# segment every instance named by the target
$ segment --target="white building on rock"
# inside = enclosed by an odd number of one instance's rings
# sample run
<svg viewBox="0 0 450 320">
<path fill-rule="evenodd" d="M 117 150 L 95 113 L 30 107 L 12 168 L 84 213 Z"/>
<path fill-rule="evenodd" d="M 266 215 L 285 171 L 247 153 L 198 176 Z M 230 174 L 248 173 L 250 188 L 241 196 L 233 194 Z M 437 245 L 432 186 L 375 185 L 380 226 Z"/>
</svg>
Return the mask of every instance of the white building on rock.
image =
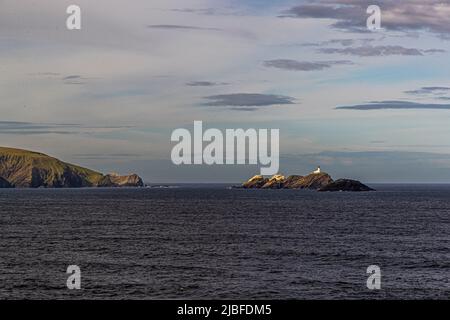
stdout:
<svg viewBox="0 0 450 320">
<path fill-rule="evenodd" d="M 312 173 L 315 174 L 320 174 L 321 173 L 321 169 L 319 165 L 318 168 Z"/>
</svg>

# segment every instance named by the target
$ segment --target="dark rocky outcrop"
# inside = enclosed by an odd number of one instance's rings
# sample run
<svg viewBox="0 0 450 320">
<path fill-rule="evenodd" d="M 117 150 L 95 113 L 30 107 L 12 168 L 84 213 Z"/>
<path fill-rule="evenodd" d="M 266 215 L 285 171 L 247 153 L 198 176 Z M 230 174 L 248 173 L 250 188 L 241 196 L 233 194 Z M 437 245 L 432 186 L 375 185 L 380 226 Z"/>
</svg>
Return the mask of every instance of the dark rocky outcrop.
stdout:
<svg viewBox="0 0 450 320">
<path fill-rule="evenodd" d="M 369 191 L 373 191 L 375 190 L 371 188 L 366 185 L 363 184 L 359 181 L 347 179 L 340 179 L 327 185 L 317 190 L 323 192 L 328 191 L 332 192 L 343 191 L 350 191 L 354 192 Z"/>
<path fill-rule="evenodd" d="M 144 184 L 142 180 L 138 175 L 134 174 L 123 176 L 121 176 L 117 174 L 108 174 L 99 182 L 98 186 L 101 187 L 144 187 Z"/>
<path fill-rule="evenodd" d="M 61 161 L 57 159 L 41 153 L 17 149 L 0 147 L 0 176 L 16 187 L 21 188 L 37 188 L 41 187 L 48 188 L 69 188 L 92 187 L 108 186 L 109 187 L 132 186 L 138 187 L 143 186 L 142 179 L 135 175 L 126 176 L 110 175 L 104 175 L 98 172 Z"/>
<path fill-rule="evenodd" d="M 13 186 L 5 179 L 1 177 L 0 178 L 0 188 L 13 188 Z"/>
</svg>

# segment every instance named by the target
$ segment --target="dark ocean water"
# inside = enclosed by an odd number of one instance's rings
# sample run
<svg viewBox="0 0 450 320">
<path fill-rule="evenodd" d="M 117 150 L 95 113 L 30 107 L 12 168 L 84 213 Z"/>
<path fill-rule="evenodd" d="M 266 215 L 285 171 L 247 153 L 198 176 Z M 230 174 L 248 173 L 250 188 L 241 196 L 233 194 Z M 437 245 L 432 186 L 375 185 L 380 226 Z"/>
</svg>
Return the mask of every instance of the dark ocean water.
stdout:
<svg viewBox="0 0 450 320">
<path fill-rule="evenodd" d="M 229 190 L 222 186 L 186 186 L 170 189 L 0 190 L 0 299 L 46 299 L 51 298 L 66 299 L 200 299 L 209 298 L 336 299 L 383 299 L 450 298 L 450 186 L 374 185 L 379 191 L 371 193 L 324 193 L 289 190 Z M 66 267 L 74 264 L 80 266 L 82 274 L 82 290 L 72 291 L 66 288 Z M 382 290 L 372 292 L 366 288 L 367 266 L 380 265 L 382 274 Z"/>
</svg>

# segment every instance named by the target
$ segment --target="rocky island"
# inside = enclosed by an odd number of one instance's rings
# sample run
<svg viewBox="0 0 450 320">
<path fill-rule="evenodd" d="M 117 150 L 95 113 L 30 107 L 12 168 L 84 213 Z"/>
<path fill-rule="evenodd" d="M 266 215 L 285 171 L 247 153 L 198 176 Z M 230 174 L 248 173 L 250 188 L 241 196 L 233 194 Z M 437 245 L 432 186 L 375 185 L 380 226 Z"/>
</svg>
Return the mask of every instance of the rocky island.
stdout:
<svg viewBox="0 0 450 320">
<path fill-rule="evenodd" d="M 112 174 L 105 175 L 96 171 L 70 164 L 49 156 L 42 153 L 18 149 L 0 147 L 0 188 L 16 187 L 19 188 L 69 188 L 92 187 L 143 187 L 144 183 L 138 175 L 134 174 L 123 176 Z"/>
<path fill-rule="evenodd" d="M 297 175 L 293 175 L 286 177 L 282 175 L 277 175 L 267 178 L 261 175 L 257 175 L 242 184 L 239 188 L 248 189 L 304 189 L 315 190 L 323 192 L 328 191 L 332 192 L 341 191 L 350 191 L 354 192 L 359 191 L 373 191 L 375 190 L 355 180 L 345 179 L 341 179 L 334 181 L 329 174 L 321 171 L 320 167 L 312 173 L 305 176 Z"/>
</svg>

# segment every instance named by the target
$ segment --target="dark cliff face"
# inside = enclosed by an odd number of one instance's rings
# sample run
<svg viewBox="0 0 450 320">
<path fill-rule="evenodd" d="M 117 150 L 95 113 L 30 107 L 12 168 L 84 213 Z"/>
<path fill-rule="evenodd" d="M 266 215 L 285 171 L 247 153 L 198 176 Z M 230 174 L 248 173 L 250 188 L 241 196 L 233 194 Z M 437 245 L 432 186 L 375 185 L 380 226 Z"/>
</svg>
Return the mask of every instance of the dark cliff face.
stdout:
<svg viewBox="0 0 450 320">
<path fill-rule="evenodd" d="M 41 153 L 17 149 L 7 148 L 0 147 L 0 176 L 16 187 L 21 188 L 70 188 L 93 187 L 103 186 L 105 184 L 110 187 L 127 186 L 140 187 L 144 185 L 141 178 L 136 175 L 111 177 L 95 171 L 64 162 Z"/>
<path fill-rule="evenodd" d="M 22 183 L 21 182 L 20 187 L 26 187 L 37 188 L 41 187 L 48 188 L 73 188 L 90 187 L 95 186 L 95 182 L 93 181 L 87 176 L 82 172 L 78 172 L 74 170 L 68 166 L 63 166 L 62 171 L 52 170 L 40 167 L 31 167 L 31 178 L 30 182 Z"/>
<path fill-rule="evenodd" d="M 1 177 L 0 178 L 0 188 L 13 188 L 13 186 L 5 179 Z"/>
<path fill-rule="evenodd" d="M 355 180 L 345 179 L 340 179 L 330 184 L 319 189 L 319 191 L 323 192 L 328 191 L 332 192 L 343 191 L 359 192 L 366 191 L 373 191 L 375 190 L 365 185 L 360 182 Z"/>
</svg>

